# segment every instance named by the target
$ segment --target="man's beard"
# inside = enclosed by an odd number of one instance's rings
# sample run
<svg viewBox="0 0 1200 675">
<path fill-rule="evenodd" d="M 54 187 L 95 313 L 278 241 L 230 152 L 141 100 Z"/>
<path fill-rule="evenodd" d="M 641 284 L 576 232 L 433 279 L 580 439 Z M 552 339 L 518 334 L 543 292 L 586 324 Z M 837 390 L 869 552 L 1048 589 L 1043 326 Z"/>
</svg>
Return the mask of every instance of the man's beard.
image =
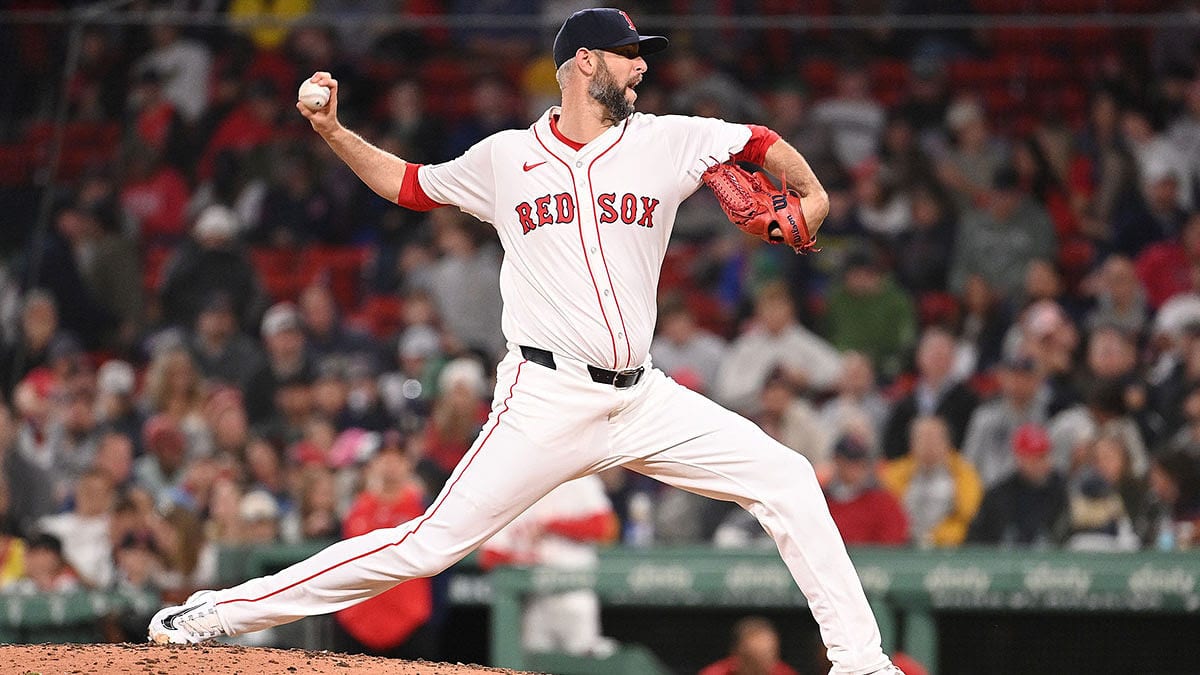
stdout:
<svg viewBox="0 0 1200 675">
<path fill-rule="evenodd" d="M 591 97 L 603 106 L 606 112 L 604 121 L 610 121 L 615 125 L 630 116 L 634 111 L 634 104 L 626 99 L 625 94 L 626 87 L 619 84 L 601 57 L 598 61 L 596 72 L 588 88 L 588 92 Z"/>
</svg>

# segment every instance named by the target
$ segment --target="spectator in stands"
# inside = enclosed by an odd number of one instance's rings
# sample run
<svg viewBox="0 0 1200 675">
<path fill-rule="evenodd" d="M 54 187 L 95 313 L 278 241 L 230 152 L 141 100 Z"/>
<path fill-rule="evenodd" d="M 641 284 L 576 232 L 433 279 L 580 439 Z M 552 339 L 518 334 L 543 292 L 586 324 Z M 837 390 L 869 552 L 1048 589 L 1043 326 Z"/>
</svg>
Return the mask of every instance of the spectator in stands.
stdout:
<svg viewBox="0 0 1200 675">
<path fill-rule="evenodd" d="M 75 200 L 58 207 L 53 214 L 52 229 L 23 249 L 13 264 L 14 275 L 26 292 L 36 288 L 43 288 L 53 297 L 57 311 L 57 320 L 65 330 L 76 336 L 86 348 L 102 347 L 117 325 L 117 318 L 106 309 L 106 300 L 95 298 L 86 282 L 80 264 L 84 259 L 76 255 L 74 243 L 84 241 L 86 232 L 95 226 L 90 209 Z"/>
<path fill-rule="evenodd" d="M 890 380 L 902 372 L 903 360 L 917 339 L 917 321 L 912 297 L 895 283 L 873 252 L 859 251 L 848 257 L 842 281 L 831 290 L 825 315 L 826 335 L 833 346 L 841 351 L 854 350 L 870 358 L 876 370 L 886 380 Z"/>
<path fill-rule="evenodd" d="M 849 171 L 857 169 L 865 162 L 875 157 L 886 121 L 884 108 L 870 95 L 871 82 L 867 69 L 857 64 L 844 64 L 836 79 L 836 91 L 834 96 L 819 102 L 813 107 L 812 116 L 816 123 L 828 128 L 831 135 L 834 155 L 842 168 Z"/>
<path fill-rule="evenodd" d="M 130 437 L 119 431 L 106 431 L 99 437 L 95 459 L 91 468 L 102 472 L 107 475 L 118 495 L 134 485 L 133 463 L 135 454 L 133 442 Z"/>
<path fill-rule="evenodd" d="M 347 363 L 346 371 L 348 388 L 347 397 L 347 406 L 344 414 L 338 421 L 340 430 L 352 428 L 374 432 L 382 432 L 392 426 L 383 400 L 378 381 L 379 373 L 374 361 L 363 358 L 350 358 Z"/>
<path fill-rule="evenodd" d="M 1074 355 L 1079 343 L 1079 331 L 1059 305 L 1051 301 L 1041 301 L 1027 308 L 1009 330 L 1005 338 L 1005 353 L 1009 356 L 1029 355 L 1034 359 L 1044 376 L 1051 393 L 1048 414 L 1053 415 L 1076 404 L 1081 396 L 1076 379 Z"/>
<path fill-rule="evenodd" d="M 302 292 L 298 303 L 301 321 L 305 335 L 305 343 L 312 357 L 317 360 L 330 356 L 350 357 L 367 361 L 372 368 L 378 368 L 378 351 L 371 337 L 364 332 L 349 326 L 339 312 L 337 300 L 329 287 L 319 281 L 311 284 Z"/>
<path fill-rule="evenodd" d="M 956 239 L 950 274 L 950 288 L 953 292 L 962 293 L 968 275 L 979 274 L 1005 298 L 1014 299 L 1021 291 L 1027 266 L 1035 259 L 1052 259 L 1056 252 L 1054 229 L 1044 209 L 1020 191 L 1016 173 L 1009 167 L 1000 167 L 992 178 L 986 208 L 970 208 L 963 213 Z"/>
<path fill-rule="evenodd" d="M 258 343 L 239 330 L 233 299 L 223 291 L 214 291 L 204 302 L 197 315 L 189 345 L 191 355 L 200 373 L 210 386 L 231 386 L 246 391 L 252 376 L 264 367 L 265 359 Z"/>
<path fill-rule="evenodd" d="M 101 344 L 117 350 L 128 349 L 143 322 L 143 290 L 140 260 L 138 256 L 138 243 L 121 233 L 114 196 L 108 194 L 91 197 L 81 187 L 77 214 L 79 218 L 68 227 L 59 228 L 70 248 L 85 287 L 89 294 L 115 322 L 110 333 L 101 336 Z"/>
<path fill-rule="evenodd" d="M 428 622 L 432 614 L 433 604 L 431 581 L 423 578 L 401 584 L 383 593 L 335 614 L 338 646 L 343 651 L 374 654 L 403 658 L 434 658 L 437 653 L 437 633 Z M 420 516 L 425 508 L 426 493 L 414 476 L 411 460 L 402 453 L 393 450 L 377 454 L 367 466 L 364 475 L 364 486 L 347 513 L 342 526 L 342 536 L 346 538 L 357 536 L 382 527 L 392 527 Z"/>
<path fill-rule="evenodd" d="M 55 412 L 46 427 L 46 439 L 53 447 L 53 458 L 50 471 L 56 497 L 60 504 L 66 504 L 78 481 L 95 461 L 100 436 L 94 412 L 94 397 L 92 388 L 85 380 L 79 379 L 59 388 L 54 399 Z"/>
<path fill-rule="evenodd" d="M 278 140 L 281 105 L 277 85 L 268 78 L 257 78 L 246 86 L 242 95 L 231 101 L 232 107 L 225 115 L 215 122 L 215 127 L 202 153 L 196 169 L 196 178 L 203 181 L 211 178 L 215 170 L 215 158 L 223 152 L 230 151 L 266 161 L 263 157 L 270 145 Z"/>
<path fill-rule="evenodd" d="M 396 427 L 403 432 L 410 433 L 418 431 L 429 411 L 436 389 L 436 377 L 443 364 L 439 336 L 432 327 L 424 325 L 406 327 L 397 344 L 396 369 L 384 374 L 379 378 L 378 385 L 382 402 Z"/>
<path fill-rule="evenodd" d="M 1042 427 L 1031 424 L 1022 427 L 1014 434 L 1012 446 L 1015 457 L 1016 469 L 985 493 L 983 501 L 967 535 L 967 542 L 1011 546 L 1027 546 L 1046 547 L 1057 546 L 1062 540 L 1068 525 L 1069 509 L 1066 482 L 1052 462 L 1050 438 Z"/>
<path fill-rule="evenodd" d="M 504 339 L 500 331 L 499 254 L 485 234 L 483 225 L 455 209 L 437 209 L 431 213 L 435 238 L 441 255 L 431 269 L 429 289 L 448 334 L 464 348 L 479 353 L 490 365 L 504 349 Z"/>
<path fill-rule="evenodd" d="M 884 429 L 882 441 L 884 456 L 894 459 L 906 453 L 909 447 L 909 428 L 914 419 L 921 416 L 938 415 L 949 427 L 951 447 L 961 447 L 968 421 L 978 402 L 978 398 L 965 383 L 958 380 L 953 373 L 955 344 L 953 336 L 943 328 L 931 327 L 922 332 L 916 355 L 916 379 L 911 392 L 894 405 Z"/>
<path fill-rule="evenodd" d="M 951 204 L 934 183 L 921 183 L 914 187 L 911 194 L 909 219 L 910 223 L 896 240 L 893 254 L 897 279 L 903 287 L 918 296 L 923 293 L 944 291 L 954 244 L 955 222 Z"/>
<path fill-rule="evenodd" d="M 287 302 L 281 302 L 274 305 L 264 314 L 261 327 L 261 333 L 267 359 L 266 365 L 255 374 L 247 387 L 246 395 L 247 409 L 252 424 L 266 423 L 276 412 L 276 395 L 282 381 L 291 381 L 303 384 L 311 382 L 314 376 L 313 365 L 307 349 L 302 320 L 294 304 Z"/>
<path fill-rule="evenodd" d="M 449 133 L 444 153 L 444 157 L 457 157 L 480 140 L 498 131 L 506 129 L 519 128 L 525 124 L 514 114 L 513 93 L 506 82 L 496 76 L 485 76 L 479 78 L 472 86 L 469 93 L 470 111 Z"/>
<path fill-rule="evenodd" d="M 834 282 L 839 279 L 844 269 L 846 260 L 852 252 L 868 247 L 872 244 L 858 216 L 850 178 L 842 171 L 834 171 L 829 177 L 822 180 L 829 196 L 829 214 L 823 223 L 820 231 L 822 238 L 822 255 L 795 257 L 788 280 L 795 280 L 797 287 L 804 288 L 809 296 L 823 297 Z"/>
<path fill-rule="evenodd" d="M 182 327 L 193 326 L 203 304 L 216 292 L 223 292 L 232 300 L 239 325 L 248 332 L 255 326 L 266 300 L 257 273 L 245 250 L 237 241 L 238 219 L 233 212 L 221 205 L 212 205 L 201 212 L 192 228 L 192 236 L 179 245 L 164 266 L 159 294 L 164 319 L 167 323 Z"/>
<path fill-rule="evenodd" d="M 1090 290 L 1095 300 L 1095 306 L 1087 316 L 1087 329 L 1093 330 L 1100 326 L 1113 326 L 1132 336 L 1142 336 L 1146 330 L 1149 313 L 1144 292 L 1140 284 L 1133 264 L 1129 258 L 1117 254 L 1106 259 L 1093 279 Z"/>
<path fill-rule="evenodd" d="M 165 414 L 158 414 L 148 420 L 144 426 L 142 438 L 144 454 L 135 461 L 134 474 L 136 484 L 151 494 L 157 503 L 167 499 L 171 490 L 182 483 L 187 467 L 187 438 L 174 418 Z"/>
<path fill-rule="evenodd" d="M 1176 295 L 1194 292 L 1195 286 L 1193 280 L 1196 268 L 1200 266 L 1200 212 L 1193 212 L 1184 223 L 1178 236 L 1148 245 L 1135 259 L 1136 272 L 1152 309 L 1156 310 Z"/>
<path fill-rule="evenodd" d="M 831 514 L 846 545 L 903 545 L 909 542 L 908 522 L 904 509 L 892 494 L 877 484 L 874 460 L 867 445 L 850 435 L 840 437 L 833 448 L 833 474 L 824 490 Z"/>
<path fill-rule="evenodd" d="M 237 390 L 226 388 L 214 391 L 208 398 L 204 407 L 204 416 L 211 438 L 209 443 L 212 455 L 218 458 L 241 458 L 249 439 L 249 422 L 245 410 L 243 397 Z"/>
<path fill-rule="evenodd" d="M 295 543 L 311 541 L 325 541 L 337 539 L 341 529 L 341 520 L 337 511 L 337 496 L 334 475 L 328 468 L 317 465 L 308 465 L 299 470 L 299 474 L 296 501 L 296 507 L 286 514 L 280 526 L 281 538 L 288 543 Z"/>
<path fill-rule="evenodd" d="M 615 541 L 619 533 L 619 524 L 600 477 L 589 475 L 560 485 L 499 531 L 482 548 L 481 564 L 486 570 L 501 565 L 539 566 L 566 571 L 591 571 L 597 567 L 597 548 Z M 521 617 L 521 647 L 530 652 L 562 652 L 573 655 L 603 658 L 612 654 L 616 646 L 613 641 L 602 636 L 599 599 L 594 590 L 588 588 L 548 593 L 535 593 L 525 597 Z"/>
<path fill-rule="evenodd" d="M 21 534 L 28 535 L 40 517 L 55 512 L 58 507 L 47 470 L 34 461 L 26 448 L 35 442 L 32 437 L 36 429 L 26 418 L 15 424 L 11 409 L 0 401 L 0 479 L 7 483 L 9 491 L 8 518 L 13 521 Z M 30 391 L 33 387 L 27 384 L 18 388 L 18 393 L 34 396 Z M 14 402 L 18 410 L 29 403 L 19 395 Z M 28 413 L 22 411 L 22 418 Z"/>
<path fill-rule="evenodd" d="M 881 472 L 881 482 L 904 506 L 913 543 L 921 547 L 955 547 L 963 542 L 968 526 L 978 510 L 983 491 L 979 477 L 974 468 L 957 452 L 951 442 L 949 425 L 941 417 L 923 414 L 912 421 L 909 436 L 910 449 L 905 456 L 886 463 Z"/>
<path fill-rule="evenodd" d="M 835 437 L 832 430 L 823 428 L 818 413 L 809 400 L 799 395 L 793 383 L 782 370 L 778 369 L 768 377 L 763 387 L 757 412 L 752 419 L 774 439 L 804 456 L 812 463 L 819 477 L 827 477 L 831 470 L 831 450 Z"/>
<path fill-rule="evenodd" d="M 185 208 L 191 191 L 183 173 L 164 161 L 161 152 L 151 148 L 134 146 L 127 150 L 127 166 L 120 197 L 120 202 L 124 217 L 133 223 L 139 242 L 156 245 L 174 245 L 186 236 Z"/>
<path fill-rule="evenodd" d="M 971 275 L 966 279 L 961 298 L 961 313 L 957 320 L 958 356 L 964 372 L 985 373 L 1003 359 L 1005 338 L 1012 320 L 1006 304 L 980 275 Z"/>
<path fill-rule="evenodd" d="M 63 542 L 63 556 L 78 574 L 84 584 L 93 588 L 102 588 L 111 582 L 113 572 L 112 551 L 109 529 L 112 512 L 115 504 L 113 486 L 107 474 L 98 470 L 91 470 L 80 478 L 74 493 L 74 502 L 72 510 L 42 518 L 38 524 L 40 530 L 54 535 Z"/>
<path fill-rule="evenodd" d="M 768 125 L 796 148 L 804 148 L 804 155 L 816 175 L 824 177 L 833 174 L 837 166 L 828 129 L 814 120 L 811 110 L 811 97 L 801 82 L 788 82 L 775 87 L 767 98 Z"/>
<path fill-rule="evenodd" d="M 726 342 L 720 337 L 697 325 L 695 318 L 680 293 L 665 297 L 660 306 L 658 321 L 658 332 L 651 345 L 655 366 L 680 383 L 702 393 L 710 391 L 715 382 L 718 371 L 728 349 Z"/>
<path fill-rule="evenodd" d="M 242 530 L 242 542 L 247 545 L 271 545 L 279 539 L 279 529 L 281 510 L 275 496 L 265 490 L 253 489 L 243 495 L 237 507 Z"/>
<path fill-rule="evenodd" d="M 693 50 L 684 49 L 672 54 L 667 67 L 676 86 L 669 102 L 671 111 L 683 114 L 710 114 L 720 118 L 765 121 L 767 114 L 757 97 L 741 83 L 715 67 L 705 56 Z"/>
<path fill-rule="evenodd" d="M 834 396 L 822 404 L 820 411 L 822 426 L 836 437 L 852 434 L 875 454 L 879 454 L 881 433 L 889 411 L 889 405 L 877 387 L 875 374 L 869 359 L 861 353 L 851 351 L 842 353 L 843 365 L 842 374 Z"/>
<path fill-rule="evenodd" d="M 74 571 L 64 558 L 61 538 L 47 533 L 39 533 L 31 538 L 26 548 L 24 575 L 7 588 L 11 593 L 23 595 L 36 595 L 52 593 L 64 593 L 80 589 L 80 582 Z"/>
<path fill-rule="evenodd" d="M 10 400 L 17 384 L 31 371 L 46 364 L 51 346 L 60 334 L 57 305 L 53 295 L 42 289 L 33 289 L 26 293 L 20 315 L 20 331 L 14 344 L 6 345 L 0 354 L 0 383 L 5 400 Z"/>
<path fill-rule="evenodd" d="M 909 216 L 911 209 L 911 202 L 907 185 L 902 185 L 889 167 L 883 166 L 876 158 L 854 172 L 857 217 L 867 232 L 878 241 L 890 243 L 903 234 L 911 224 Z"/>
<path fill-rule="evenodd" d="M 1128 385 L 1124 380 L 1117 378 L 1099 378 L 1088 383 L 1085 392 L 1085 402 L 1054 415 L 1047 424 L 1047 430 L 1052 443 L 1051 461 L 1056 469 L 1064 475 L 1071 475 L 1079 465 L 1086 447 L 1096 438 L 1102 435 L 1111 435 L 1120 438 L 1130 453 L 1132 471 L 1137 476 L 1145 476 L 1149 462 L 1149 456 L 1142 434 L 1136 423 L 1128 414 Z"/>
<path fill-rule="evenodd" d="M 840 356 L 830 344 L 796 322 L 793 302 L 786 286 L 781 283 L 772 283 L 763 287 L 756 298 L 754 315 L 750 329 L 733 341 L 728 355 L 718 372 L 713 394 L 723 404 L 741 411 L 753 410 L 763 386 L 773 370 L 782 367 L 796 386 L 814 392 L 827 392 L 835 386 L 841 370 Z"/>
<path fill-rule="evenodd" d="M 960 207 L 965 208 L 976 206 L 988 196 L 989 188 L 995 188 L 994 177 L 1005 162 L 1007 154 L 1004 145 L 994 136 L 982 106 L 976 98 L 970 95 L 959 96 L 946 110 L 945 126 L 949 133 L 952 143 L 943 156 L 938 158 L 937 171 L 940 182 L 951 191 Z M 1016 176 L 1013 171 L 1012 185 L 1006 189 L 1015 191 Z"/>
<path fill-rule="evenodd" d="M 432 494 L 438 492 L 457 464 L 465 454 L 488 416 L 487 386 L 483 368 L 477 360 L 464 357 L 448 362 L 438 376 L 438 394 L 421 438 L 421 450 L 416 470 Z"/>
<path fill-rule="evenodd" d="M 1085 464 L 1069 482 L 1068 494 L 1069 508 L 1069 527 L 1065 547 L 1074 550 L 1127 551 L 1140 549 L 1148 530 L 1148 504 L 1144 485 L 1129 472 L 1128 451 L 1118 438 L 1101 436 L 1091 446 L 1086 454 Z"/>
<path fill-rule="evenodd" d="M 286 447 L 304 438 L 308 425 L 315 418 L 316 412 L 313 390 L 314 375 L 312 370 L 304 370 L 274 381 L 272 410 L 269 417 L 254 426 L 256 432 L 277 447 Z"/>
<path fill-rule="evenodd" d="M 1193 456 L 1178 452 L 1167 452 L 1155 457 L 1149 473 L 1149 486 L 1157 507 L 1157 516 L 1154 523 L 1153 538 L 1156 548 L 1163 550 L 1188 549 L 1200 541 L 1200 462 Z"/>
<path fill-rule="evenodd" d="M 944 132 L 943 125 L 949 104 L 947 68 L 938 57 L 926 55 L 917 55 L 909 64 L 909 78 L 905 99 L 896 106 L 896 114 L 906 118 L 923 146 L 929 146 L 936 142 L 940 142 Z"/>
<path fill-rule="evenodd" d="M 797 675 L 796 671 L 781 660 L 780 655 L 779 636 L 773 625 L 765 618 L 752 616 L 738 620 L 733 629 L 733 639 L 730 651 L 730 656 L 707 666 L 700 671 L 699 675 L 745 675 L 750 674 L 761 675 Z"/>
<path fill-rule="evenodd" d="M 980 405 L 971 416 L 962 450 L 963 456 L 976 468 L 985 487 L 990 487 L 1011 472 L 1015 467 L 1012 450 L 1012 438 L 1018 428 L 1029 423 L 1044 425 L 1048 419 L 1049 392 L 1035 362 L 1030 357 L 1012 357 L 997 369 L 1000 386 L 1001 396 Z"/>
<path fill-rule="evenodd" d="M 1076 191 L 1083 203 L 1080 211 L 1090 211 L 1103 229 L 1090 234 L 1108 242 L 1112 237 L 1110 221 L 1119 199 L 1136 175 L 1133 160 L 1124 144 L 1120 129 L 1121 107 L 1115 91 L 1101 88 L 1094 94 L 1090 103 L 1087 125 L 1080 133 L 1076 143 L 1079 154 L 1072 169 Z"/>
<path fill-rule="evenodd" d="M 203 407 L 205 400 L 205 386 L 187 348 L 182 345 L 171 345 L 161 349 L 153 358 L 147 371 L 144 390 L 145 406 L 151 414 L 165 414 L 174 420 L 187 438 L 188 457 L 194 457 L 206 454 L 208 431 L 203 416 Z"/>
<path fill-rule="evenodd" d="M 1176 169 L 1168 164 L 1166 158 L 1152 157 L 1141 167 L 1139 191 L 1130 190 L 1115 209 L 1112 225 L 1115 249 L 1128 256 L 1137 256 L 1149 245 L 1178 236 L 1187 218 L 1187 214 L 1180 205 L 1180 180 Z"/>
<path fill-rule="evenodd" d="M 1200 183 L 1200 117 L 1200 78 L 1193 73 L 1191 80 L 1184 85 L 1183 108 L 1180 113 L 1170 124 L 1164 133 L 1170 144 L 1183 160 L 1181 178 L 1185 191 L 1188 196 L 1187 204 L 1193 210 L 1200 206 L 1200 195 L 1197 187 Z"/>
<path fill-rule="evenodd" d="M 332 196 L 318 180 L 316 159 L 301 146 L 282 149 L 280 158 L 273 164 L 274 169 L 271 182 L 263 199 L 259 220 L 247 233 L 247 240 L 279 248 L 297 248 L 313 244 L 333 245 L 343 243 L 345 233 L 338 230 L 338 222 L 334 216 L 335 205 Z"/>
<path fill-rule="evenodd" d="M 150 25 L 149 34 L 152 47 L 134 66 L 135 73 L 154 72 L 163 78 L 163 94 L 172 103 L 187 124 L 195 123 L 203 114 L 208 103 L 208 95 L 212 57 L 207 46 L 200 42 L 182 36 L 178 25 L 164 21 Z"/>
<path fill-rule="evenodd" d="M 137 405 L 136 394 L 137 381 L 134 369 L 128 362 L 116 359 L 110 359 L 101 365 L 96 374 L 96 392 L 95 407 L 96 421 L 102 431 L 120 433 L 133 440 L 135 453 L 140 455 L 140 438 L 145 416 Z"/>
<path fill-rule="evenodd" d="M 390 85 L 385 98 L 385 116 L 382 122 L 381 135 L 392 137 L 405 148 L 407 153 L 399 156 L 411 157 L 414 163 L 431 163 L 443 160 L 442 148 L 445 143 L 445 133 L 442 122 L 438 116 L 428 114 L 423 90 L 419 82 L 413 79 L 401 79 Z"/>
</svg>

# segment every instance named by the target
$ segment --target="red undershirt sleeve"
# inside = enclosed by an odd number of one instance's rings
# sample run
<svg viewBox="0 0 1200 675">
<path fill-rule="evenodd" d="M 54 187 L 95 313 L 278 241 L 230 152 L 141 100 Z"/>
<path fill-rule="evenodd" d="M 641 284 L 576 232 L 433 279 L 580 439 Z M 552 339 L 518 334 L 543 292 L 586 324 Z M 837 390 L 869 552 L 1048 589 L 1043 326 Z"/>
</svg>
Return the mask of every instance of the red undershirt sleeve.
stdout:
<svg viewBox="0 0 1200 675">
<path fill-rule="evenodd" d="M 781 138 L 778 133 L 764 126 L 749 124 L 745 125 L 751 130 L 751 136 L 741 151 L 732 156 L 732 160 L 737 161 L 746 161 L 761 166 L 763 165 L 767 151 L 773 144 Z"/>
<path fill-rule="evenodd" d="M 397 204 L 408 209 L 419 211 L 428 211 L 445 205 L 439 203 L 430 198 L 421 187 L 418 178 L 418 171 L 423 164 L 408 163 L 405 170 L 400 191 L 397 200 Z"/>
</svg>

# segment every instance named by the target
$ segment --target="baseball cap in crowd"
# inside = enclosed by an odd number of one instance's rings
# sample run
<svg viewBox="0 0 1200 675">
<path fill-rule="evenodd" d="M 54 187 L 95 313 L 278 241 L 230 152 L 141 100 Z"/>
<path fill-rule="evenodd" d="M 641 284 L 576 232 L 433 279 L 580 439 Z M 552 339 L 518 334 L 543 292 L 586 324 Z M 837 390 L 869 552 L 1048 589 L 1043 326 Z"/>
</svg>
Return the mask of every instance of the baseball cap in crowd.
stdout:
<svg viewBox="0 0 1200 675">
<path fill-rule="evenodd" d="M 119 396 L 133 394 L 136 384 L 136 377 L 133 367 L 127 362 L 116 359 L 111 359 L 100 366 L 97 373 L 97 386 L 100 392 Z"/>
<path fill-rule="evenodd" d="M 1051 442 L 1045 430 L 1039 425 L 1028 423 L 1018 428 L 1014 434 L 1012 442 L 1012 448 L 1015 455 L 1026 457 L 1039 457 L 1044 456 L 1051 450 Z"/>
<path fill-rule="evenodd" d="M 580 48 L 591 49 L 606 49 L 634 44 L 639 45 L 639 54 L 643 56 L 664 50 L 670 44 L 666 37 L 639 34 L 632 20 L 626 12 L 612 8 L 592 8 L 575 12 L 564 22 L 554 41 L 553 54 L 556 68 L 571 59 Z"/>
<path fill-rule="evenodd" d="M 834 456 L 853 461 L 867 460 L 870 456 L 870 451 L 867 446 L 852 436 L 847 435 L 840 438 L 834 446 Z"/>
<path fill-rule="evenodd" d="M 437 354 L 440 349 L 440 338 L 435 330 L 427 326 L 418 325 L 407 328 L 402 335 L 398 343 L 398 354 L 400 358 L 429 358 Z"/>
<path fill-rule="evenodd" d="M 249 522 L 256 522 L 264 520 L 272 520 L 278 518 L 280 514 L 279 505 L 273 496 L 264 490 L 253 490 L 243 496 L 239 503 L 239 515 L 242 520 Z"/>
<path fill-rule="evenodd" d="M 193 236 L 199 239 L 229 239 L 236 236 L 239 226 L 238 217 L 232 210 L 219 204 L 214 204 L 207 207 L 199 214 L 193 227 Z"/>
<path fill-rule="evenodd" d="M 269 308 L 265 314 L 262 321 L 261 330 L 264 337 L 272 336 L 288 330 L 300 330 L 302 326 L 300 316 L 295 305 L 290 302 L 279 302 Z"/>
</svg>

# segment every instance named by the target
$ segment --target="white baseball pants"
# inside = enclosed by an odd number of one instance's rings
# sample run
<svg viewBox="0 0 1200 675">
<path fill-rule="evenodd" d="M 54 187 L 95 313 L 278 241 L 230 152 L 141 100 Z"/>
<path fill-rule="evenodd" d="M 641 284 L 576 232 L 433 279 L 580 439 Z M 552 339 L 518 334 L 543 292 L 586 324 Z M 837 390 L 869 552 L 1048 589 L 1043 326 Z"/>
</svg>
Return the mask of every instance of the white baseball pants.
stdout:
<svg viewBox="0 0 1200 675">
<path fill-rule="evenodd" d="M 425 514 L 404 524 L 344 540 L 276 574 L 251 580 L 216 594 L 218 616 L 230 634 L 255 631 L 308 616 L 338 611 L 409 579 L 435 575 L 465 556 L 561 482 L 620 465 L 700 495 L 733 501 L 750 511 L 773 538 L 817 621 L 835 673 L 864 675 L 888 666 L 875 620 L 808 460 L 775 441 L 749 421 L 676 383 L 651 367 L 638 384 L 623 390 L 593 382 L 583 363 L 555 354 L 556 370 L 525 360 L 516 347 L 499 363 L 493 408 L 486 425 Z"/>
</svg>

